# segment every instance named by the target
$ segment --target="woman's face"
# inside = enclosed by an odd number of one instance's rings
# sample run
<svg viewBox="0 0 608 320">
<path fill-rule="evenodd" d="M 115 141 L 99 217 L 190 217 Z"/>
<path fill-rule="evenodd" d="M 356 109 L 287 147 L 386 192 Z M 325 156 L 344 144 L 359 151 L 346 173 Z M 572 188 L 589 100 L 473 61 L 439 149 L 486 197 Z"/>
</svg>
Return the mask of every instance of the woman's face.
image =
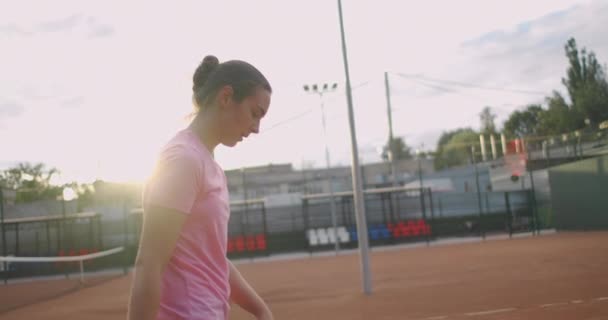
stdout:
<svg viewBox="0 0 608 320">
<path fill-rule="evenodd" d="M 232 89 L 228 87 L 227 95 L 224 99 L 222 105 L 220 136 L 220 142 L 224 145 L 231 147 L 234 146 L 252 133 L 258 133 L 261 120 L 266 114 L 269 108 L 271 97 L 271 93 L 261 87 L 257 88 L 252 95 L 246 97 L 240 102 L 235 102 L 232 98 Z"/>
</svg>

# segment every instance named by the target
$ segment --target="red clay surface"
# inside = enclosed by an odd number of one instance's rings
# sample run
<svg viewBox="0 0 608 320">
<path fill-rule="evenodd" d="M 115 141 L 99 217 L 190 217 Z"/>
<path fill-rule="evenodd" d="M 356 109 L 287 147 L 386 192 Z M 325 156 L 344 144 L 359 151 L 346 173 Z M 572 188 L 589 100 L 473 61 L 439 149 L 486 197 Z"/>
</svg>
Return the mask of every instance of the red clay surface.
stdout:
<svg viewBox="0 0 608 320">
<path fill-rule="evenodd" d="M 273 309 L 276 319 L 423 319 L 427 320 L 480 319 L 608 319 L 608 232 L 590 232 L 586 233 L 562 233 L 538 237 L 425 247 L 373 252 L 371 261 L 374 294 L 368 297 L 361 293 L 361 280 L 358 255 L 348 255 L 244 264 L 237 266 Z M 125 319 L 131 277 L 121 277 L 76 290 L 74 281 L 59 280 L 18 284 L 0 285 L 0 319 L 40 319 L 61 320 L 84 319 Z M 235 305 L 229 319 L 254 319 Z"/>
</svg>

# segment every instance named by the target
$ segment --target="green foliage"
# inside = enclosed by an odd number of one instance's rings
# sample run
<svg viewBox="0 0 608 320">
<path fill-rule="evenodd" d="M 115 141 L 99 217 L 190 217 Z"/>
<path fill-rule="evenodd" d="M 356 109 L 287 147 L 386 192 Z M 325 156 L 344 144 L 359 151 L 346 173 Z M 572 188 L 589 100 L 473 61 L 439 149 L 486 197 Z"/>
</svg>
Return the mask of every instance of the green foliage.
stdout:
<svg viewBox="0 0 608 320">
<path fill-rule="evenodd" d="M 593 52 L 589 52 L 584 48 L 579 52 L 575 39 L 571 37 L 565 46 L 566 57 L 568 58 L 569 64 L 566 77 L 562 78 L 562 82 L 567 89 L 574 109 L 578 114 L 579 121 L 582 116 L 583 123 L 578 124 L 579 127 L 584 125 L 584 119 L 589 119 L 591 125 L 596 125 L 604 120 L 608 119 L 608 84 L 604 70 Z"/>
<path fill-rule="evenodd" d="M 451 167 L 463 165 L 471 162 L 471 146 L 479 144 L 479 133 L 470 128 L 461 128 L 455 130 L 442 133 L 438 143 L 437 149 L 434 160 L 435 168 L 438 170 Z"/>
<path fill-rule="evenodd" d="M 35 164 L 25 163 L 19 163 L 16 166 L 0 172 L 0 186 L 9 189 L 17 190 L 15 202 L 27 202 L 46 199 L 55 199 L 63 193 L 63 188 L 59 186 L 53 186 L 50 182 L 53 176 L 60 173 L 56 168 L 46 169 L 44 164 L 40 163 Z"/>
<path fill-rule="evenodd" d="M 392 144 L 395 160 L 410 159 L 412 158 L 411 149 L 404 141 L 401 137 L 397 137 L 392 139 Z M 381 156 L 384 161 L 389 161 L 389 154 L 391 141 L 387 141 L 387 144 L 383 148 Z"/>
<path fill-rule="evenodd" d="M 593 52 L 588 53 L 586 49 L 578 50 L 575 38 L 570 38 L 565 46 L 565 54 L 569 63 L 565 78 L 562 78 L 562 84 L 566 87 L 571 103 L 570 105 L 559 92 L 555 91 L 545 99 L 548 109 L 543 109 L 536 105 L 530 105 L 523 111 L 514 111 L 504 124 L 504 133 L 511 137 L 557 135 L 574 131 L 583 128 L 588 124 L 594 129 L 603 121 L 608 120 L 608 84 L 604 70 Z"/>
<path fill-rule="evenodd" d="M 540 105 L 528 105 L 523 111 L 515 110 L 504 123 L 504 133 L 510 138 L 530 136 L 534 136 L 538 134 L 538 126 L 540 121 L 541 115 L 544 111 Z"/>
</svg>

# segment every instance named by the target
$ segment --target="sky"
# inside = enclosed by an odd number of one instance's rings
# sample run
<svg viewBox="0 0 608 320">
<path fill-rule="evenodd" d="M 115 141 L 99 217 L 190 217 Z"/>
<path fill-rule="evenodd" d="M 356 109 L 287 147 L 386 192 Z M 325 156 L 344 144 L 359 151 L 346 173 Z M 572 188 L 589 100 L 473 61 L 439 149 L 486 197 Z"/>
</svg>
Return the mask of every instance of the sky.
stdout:
<svg viewBox="0 0 608 320">
<path fill-rule="evenodd" d="M 296 167 L 325 167 L 325 143 L 329 147 L 332 165 L 351 165 L 351 152 L 337 2 L 325 0 L 296 1 L 193 1 L 167 2 L 135 1 L 0 1 L 0 140 L 0 169 L 22 161 L 41 162 L 62 170 L 62 180 L 88 182 L 98 179 L 113 181 L 141 181 L 150 174 L 159 149 L 175 132 L 188 124 L 186 118 L 191 111 L 191 75 L 205 55 L 214 54 L 222 61 L 238 59 L 252 63 L 266 75 L 274 89 L 270 111 L 261 124 L 261 132 L 233 148 L 219 147 L 215 157 L 226 170 L 259 165 L 291 163 Z M 464 127 L 479 128 L 479 112 L 487 105 L 496 113 L 499 128 L 511 112 L 531 103 L 541 103 L 554 90 L 566 93 L 560 81 L 567 68 L 563 47 L 569 37 L 575 37 L 580 47 L 592 49 L 604 65 L 608 60 L 608 0 L 416 1 L 342 1 L 359 153 L 363 163 L 380 161 L 380 152 L 388 137 L 388 127 L 384 72 L 388 72 L 395 136 L 403 137 L 413 149 L 432 150 L 443 131 Z M 338 83 L 338 89 L 321 97 L 303 91 L 303 84 Z M 472 84 L 483 89 L 427 81 L 422 78 Z M 324 102 L 328 133 L 322 133 L 320 101 Z"/>
</svg>

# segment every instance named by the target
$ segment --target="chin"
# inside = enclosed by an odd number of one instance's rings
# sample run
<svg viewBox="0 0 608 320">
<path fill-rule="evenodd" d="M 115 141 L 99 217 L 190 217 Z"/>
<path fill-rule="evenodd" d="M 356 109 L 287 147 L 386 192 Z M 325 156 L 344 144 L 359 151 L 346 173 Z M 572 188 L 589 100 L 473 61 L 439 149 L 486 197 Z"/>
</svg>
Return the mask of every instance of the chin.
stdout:
<svg viewBox="0 0 608 320">
<path fill-rule="evenodd" d="M 238 141 L 234 141 L 230 142 L 226 142 L 222 143 L 224 146 L 229 147 L 235 147 L 238 143 Z"/>
</svg>

